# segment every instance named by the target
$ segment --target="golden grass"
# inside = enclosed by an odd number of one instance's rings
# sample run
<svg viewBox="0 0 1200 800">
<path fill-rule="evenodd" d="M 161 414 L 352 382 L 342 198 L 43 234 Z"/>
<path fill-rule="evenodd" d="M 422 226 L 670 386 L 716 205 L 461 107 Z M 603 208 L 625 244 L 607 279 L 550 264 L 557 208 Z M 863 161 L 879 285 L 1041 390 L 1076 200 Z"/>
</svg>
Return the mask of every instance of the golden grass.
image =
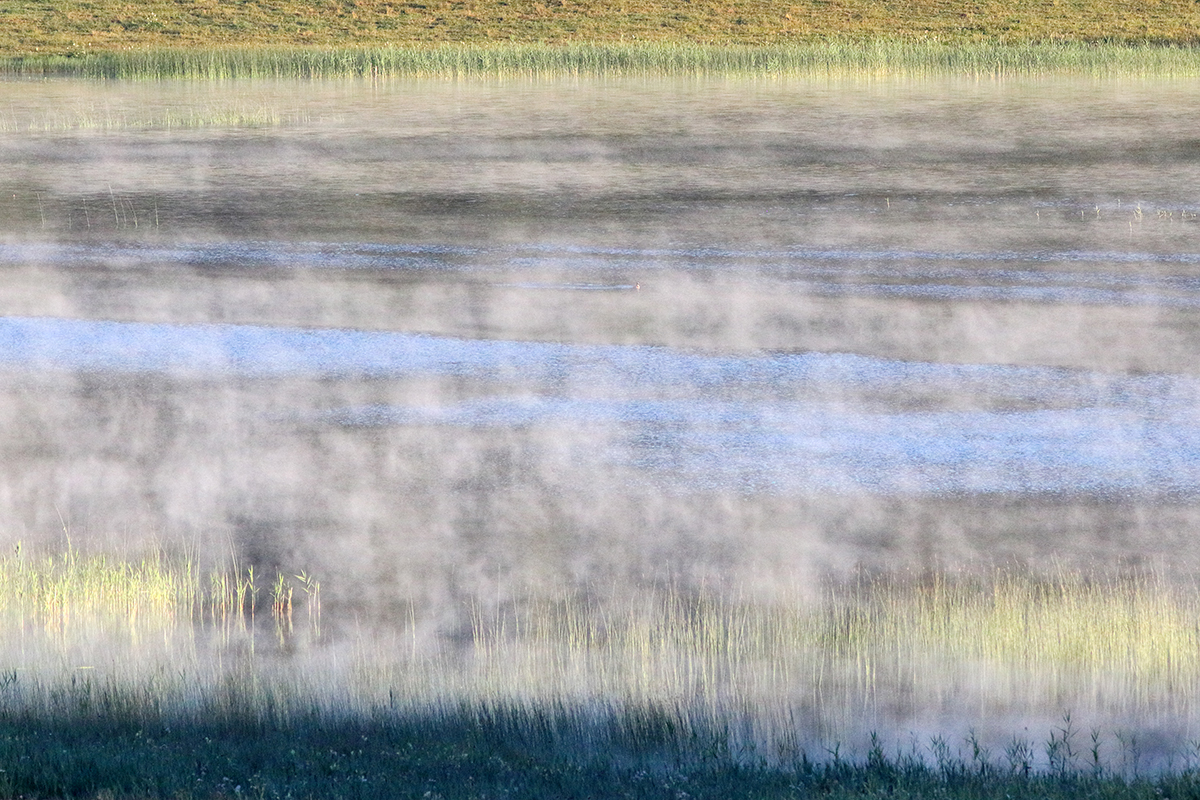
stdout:
<svg viewBox="0 0 1200 800">
<path fill-rule="evenodd" d="M 760 606 L 711 597 L 666 593 L 648 596 L 623 611 L 565 603 L 533 603 L 508 619 L 476 623 L 476 643 L 482 652 L 525 648 L 569 654 L 593 654 L 626 666 L 632 675 L 653 672 L 648 665 L 682 655 L 712 663 L 702 670 L 715 674 L 759 661 L 776 665 L 807 664 L 817 660 L 853 662 L 878 675 L 882 664 L 936 662 L 948 667 L 983 664 L 1035 674 L 1041 672 L 1119 675 L 1138 685 L 1163 689 L 1194 685 L 1200 678 L 1200 597 L 1174 589 L 1151 577 L 1109 579 L 1070 574 L 1049 578 L 1000 571 L 987 578 L 876 579 L 861 585 L 831 589 L 825 602 Z"/>
<path fill-rule="evenodd" d="M 473 650 L 465 665 L 438 657 L 397 661 L 404 644 L 364 659 L 364 685 L 410 686 L 412 696 L 436 688 L 442 695 L 529 707 L 655 708 L 707 729 L 728 727 L 730 720 L 742 720 L 755 746 L 778 749 L 796 736 L 797 725 L 831 742 L 869 727 L 894 728 L 920 718 L 944 717 L 961 726 L 985 725 L 992 720 L 1059 719 L 1064 712 L 1090 724 L 1121 724 L 1194 718 L 1200 711 L 1200 595 L 1177 590 L 1154 578 L 1102 579 L 1073 574 L 1048 578 L 1002 571 L 986 578 L 883 579 L 832 588 L 824 601 L 762 605 L 725 598 L 665 591 L 617 604 L 575 600 L 531 602 L 508 614 L 476 616 Z"/>
<path fill-rule="evenodd" d="M 243 571 L 215 570 L 204 579 L 190 563 L 175 564 L 160 556 L 133 562 L 115 559 L 103 554 L 85 555 L 69 548 L 64 554 L 39 557 L 29 556 L 19 543 L 12 553 L 0 559 L 0 634 L 7 640 L 35 636 L 45 642 L 68 647 L 83 639 L 104 641 L 118 651 L 147 638 L 191 637 L 197 625 L 224 630 L 253 626 L 259 618 L 271 621 L 280 635 L 293 633 L 297 586 L 305 598 L 307 622 L 319 627 L 320 583 L 306 574 L 291 576 L 279 574 L 265 582 L 251 567 Z"/>
<path fill-rule="evenodd" d="M 954 582 L 943 578 L 914 586 L 886 583 L 871 592 L 865 610 L 848 638 L 896 644 L 898 654 L 924 653 L 937 658 L 993 663 L 1033 671 L 1047 669 L 1122 673 L 1140 684 L 1162 686 L 1186 683 L 1200 677 L 1200 611 L 1195 598 L 1181 596 L 1153 579 L 1089 580 L 1079 575 L 1063 575 L 1047 580 L 1034 580 L 1027 576 L 1000 573 L 989 584 Z"/>
<path fill-rule="evenodd" d="M 1200 40 L 1200 6 L 1190 0 L 1151 0 L 1136 4 L 1105 0 L 912 0 L 904 2 L 869 0 L 578 0 L 256 0 L 233 4 L 209 0 L 150 0 L 133 4 L 114 0 L 68 0 L 51 4 L 30 0 L 11 0 L 0 7 L 0 54 L 75 54 L 143 48 L 282 45 L 373 46 L 421 43 L 670 41 L 677 42 L 771 44 L 835 37 L 866 38 L 901 37 L 962 41 L 1022 42 L 1058 40 L 1193 44 Z"/>
<path fill-rule="evenodd" d="M 147 560 L 137 563 L 112 560 L 104 556 L 84 557 L 71 550 L 57 557 L 33 558 L 26 556 L 19 544 L 13 553 L 0 561 L 0 623 L 8 630 L 40 629 L 53 638 L 65 640 L 78 631 L 103 631 L 134 636 L 140 631 L 165 631 L 189 623 L 198 588 L 187 569 L 176 569 L 159 560 Z"/>
</svg>

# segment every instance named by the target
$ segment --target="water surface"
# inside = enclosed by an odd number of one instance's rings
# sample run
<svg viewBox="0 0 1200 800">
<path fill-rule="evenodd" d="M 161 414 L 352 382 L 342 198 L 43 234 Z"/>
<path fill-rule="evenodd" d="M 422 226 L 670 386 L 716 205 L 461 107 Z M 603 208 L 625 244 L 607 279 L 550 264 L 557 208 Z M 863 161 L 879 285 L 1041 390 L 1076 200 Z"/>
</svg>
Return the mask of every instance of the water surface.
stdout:
<svg viewBox="0 0 1200 800">
<path fill-rule="evenodd" d="M 538 584 L 553 588 L 672 579 L 762 592 L 860 569 L 1063 565 L 1110 571 L 1150 566 L 1187 578 L 1199 567 L 1190 542 L 1200 464 L 1196 352 L 1200 352 L 1200 164 L 1193 126 L 1200 95 L 1188 81 L 731 80 L 703 79 L 487 81 L 141 83 L 3 82 L 0 118 L 0 464 L 6 537 L 60 547 L 65 524 L 77 545 L 187 548 L 325 575 L 331 603 L 384 615 L 410 602 L 427 609 Z"/>
</svg>

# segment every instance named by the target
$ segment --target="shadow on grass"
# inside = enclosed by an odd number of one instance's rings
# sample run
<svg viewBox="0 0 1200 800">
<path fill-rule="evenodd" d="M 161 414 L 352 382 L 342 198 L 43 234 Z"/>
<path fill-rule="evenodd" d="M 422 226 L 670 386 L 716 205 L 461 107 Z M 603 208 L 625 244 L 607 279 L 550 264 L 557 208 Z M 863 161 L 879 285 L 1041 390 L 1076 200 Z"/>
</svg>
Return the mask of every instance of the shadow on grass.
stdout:
<svg viewBox="0 0 1200 800">
<path fill-rule="evenodd" d="M 229 706 L 192 708 L 188 713 L 144 713 L 156 701 L 148 696 L 137 709 L 79 691 L 51 708 L 34 711 L 8 703 L 0 712 L 0 797 L 339 798 L 636 798 L 947 797 L 953 798 L 1200 797 L 1200 783 L 1192 771 L 1128 779 L 1096 769 L 1062 770 L 1052 774 L 947 756 L 932 763 L 915 755 L 887 757 L 879 746 L 858 762 L 827 753 L 766 760 L 753 754 L 730 752 L 727 733 L 700 735 L 667 712 L 597 713 L 558 708 L 465 708 L 352 715 L 277 713 L 261 706 L 252 712 Z"/>
</svg>

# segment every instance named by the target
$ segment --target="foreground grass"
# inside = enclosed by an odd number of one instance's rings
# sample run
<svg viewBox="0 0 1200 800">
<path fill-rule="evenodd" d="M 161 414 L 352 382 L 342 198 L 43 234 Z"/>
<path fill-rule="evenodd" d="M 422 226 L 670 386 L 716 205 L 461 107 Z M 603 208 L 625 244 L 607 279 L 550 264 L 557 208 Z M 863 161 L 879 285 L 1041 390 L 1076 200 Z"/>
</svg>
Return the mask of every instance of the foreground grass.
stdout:
<svg viewBox="0 0 1200 800">
<path fill-rule="evenodd" d="M 1102 76 L 1194 77 L 1200 74 L 1200 47 L 1152 44 L 1093 43 L 1076 41 L 1026 42 L 917 40 L 893 37 L 866 40 L 842 39 L 766 44 L 711 44 L 677 41 L 560 43 L 446 43 L 428 46 L 357 46 L 353 47 L 271 46 L 183 48 L 161 47 L 62 54 L 21 54 L 19 49 L 0 51 L 0 73 L 28 76 L 64 75 L 91 78 L 140 79 L 243 79 L 438 76 L 684 75 L 907 76 L 958 75 L 985 76 L 1064 74 Z"/>
<path fill-rule="evenodd" d="M 285 723 L 251 714 L 198 713 L 196 719 L 153 721 L 123 713 L 126 700 L 78 687 L 52 713 L 26 714 L 0 706 L 0 797 L 277 798 L 721 798 L 1039 798 L 1151 798 L 1200 796 L 1200 777 L 1189 771 L 1154 776 L 1122 777 L 1082 770 L 1034 774 L 983 758 L 947 756 L 935 760 L 874 750 L 861 760 L 803 760 L 777 767 L 747 761 L 723 748 L 718 738 L 692 740 L 687 748 L 669 747 L 669 720 L 614 720 L 624 737 L 595 748 L 565 752 L 561 732 L 579 727 L 565 710 L 445 710 L 435 714 L 346 719 L 313 718 Z"/>
</svg>

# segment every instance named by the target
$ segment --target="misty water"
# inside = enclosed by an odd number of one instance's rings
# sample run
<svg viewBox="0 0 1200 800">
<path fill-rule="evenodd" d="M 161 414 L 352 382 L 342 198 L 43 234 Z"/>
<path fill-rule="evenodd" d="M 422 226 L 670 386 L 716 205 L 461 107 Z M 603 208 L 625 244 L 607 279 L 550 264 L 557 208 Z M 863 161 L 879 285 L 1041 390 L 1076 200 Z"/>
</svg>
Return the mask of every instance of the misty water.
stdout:
<svg viewBox="0 0 1200 800">
<path fill-rule="evenodd" d="M 616 79 L 229 83 L 0 82 L 0 515 L 6 542 L 137 554 L 156 549 L 321 576 L 330 627 L 415 623 L 426 640 L 470 638 L 468 608 L 532 594 L 701 586 L 768 603 L 821 592 L 856 573 L 1011 568 L 1122 574 L 1147 570 L 1189 586 L 1200 569 L 1195 537 L 1200 481 L 1200 92 L 1184 80 Z"/>
</svg>

